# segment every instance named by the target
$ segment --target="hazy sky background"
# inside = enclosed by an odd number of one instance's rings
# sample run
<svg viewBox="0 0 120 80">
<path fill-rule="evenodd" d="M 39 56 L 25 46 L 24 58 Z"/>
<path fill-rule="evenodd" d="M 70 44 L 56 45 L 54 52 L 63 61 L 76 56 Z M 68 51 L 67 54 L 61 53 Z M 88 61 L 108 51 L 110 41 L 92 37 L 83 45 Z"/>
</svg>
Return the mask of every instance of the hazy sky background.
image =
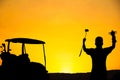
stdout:
<svg viewBox="0 0 120 80">
<path fill-rule="evenodd" d="M 49 72 L 87 72 L 91 71 L 91 58 L 83 52 L 81 56 L 82 57 L 78 57 L 82 44 L 82 40 L 84 37 L 84 29 L 87 28 L 90 30 L 87 36 L 87 41 L 86 43 L 87 47 L 95 47 L 94 43 L 94 39 L 99 35 L 103 37 L 104 39 L 104 43 L 105 43 L 103 47 L 106 47 L 111 45 L 111 37 L 108 33 L 112 30 L 116 30 L 117 32 L 117 43 L 116 47 L 110 55 L 108 56 L 107 61 L 107 68 L 108 70 L 113 69 L 120 69 L 120 63 L 118 63 L 120 56 L 119 52 L 120 45 L 119 40 L 120 42 L 120 28 L 119 30 L 120 22 L 120 12 L 119 0 L 74 0 L 76 1 L 70 0 L 0 0 L 0 43 L 4 42 L 4 40 L 8 38 L 21 37 L 25 37 L 42 40 L 46 42 L 46 48 L 47 64 L 47 68 Z M 32 61 L 42 62 L 43 63 L 42 47 L 41 48 L 38 46 L 34 45 L 28 45 L 27 48 L 27 53 L 28 53 L 31 60 Z M 13 53 L 17 54 L 21 52 L 17 48 L 21 46 L 19 44 L 16 48 L 16 45 L 12 45 L 12 53 Z"/>
</svg>

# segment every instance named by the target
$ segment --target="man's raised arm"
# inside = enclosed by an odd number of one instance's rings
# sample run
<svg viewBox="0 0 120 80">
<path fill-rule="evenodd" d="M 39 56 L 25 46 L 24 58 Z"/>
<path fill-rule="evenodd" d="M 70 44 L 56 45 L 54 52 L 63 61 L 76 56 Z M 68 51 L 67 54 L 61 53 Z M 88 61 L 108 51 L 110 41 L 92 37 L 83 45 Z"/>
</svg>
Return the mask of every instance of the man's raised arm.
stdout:
<svg viewBox="0 0 120 80">
<path fill-rule="evenodd" d="M 83 41 L 83 49 L 86 53 L 86 51 L 87 50 L 85 44 L 86 38 L 84 38 Z"/>
<path fill-rule="evenodd" d="M 110 47 L 115 48 L 116 40 L 115 31 L 112 30 L 110 33 L 110 34 L 112 37 L 112 46 Z"/>
</svg>

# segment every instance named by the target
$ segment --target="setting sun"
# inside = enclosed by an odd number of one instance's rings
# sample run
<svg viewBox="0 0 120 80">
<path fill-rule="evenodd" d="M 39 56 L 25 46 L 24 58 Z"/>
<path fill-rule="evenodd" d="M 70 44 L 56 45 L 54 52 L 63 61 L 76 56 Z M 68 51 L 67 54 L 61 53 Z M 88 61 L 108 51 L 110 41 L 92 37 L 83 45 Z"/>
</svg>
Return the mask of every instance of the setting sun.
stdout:
<svg viewBox="0 0 120 80">
<path fill-rule="evenodd" d="M 72 73 L 71 68 L 70 70 L 68 65 L 66 69 L 66 67 L 63 67 L 60 71 L 63 73 Z"/>
<path fill-rule="evenodd" d="M 120 57 L 119 51 L 120 45 L 120 27 L 119 29 L 120 23 L 120 17 L 118 9 L 118 5 L 116 4 L 115 0 L 74 0 L 76 1 L 70 0 L 4 0 L 0 2 L 0 41 L 1 45 L 3 43 L 5 39 L 20 37 L 36 39 L 45 41 L 46 42 L 45 46 L 46 54 L 46 63 L 47 61 L 46 67 L 48 71 L 48 72 L 52 73 L 57 72 L 71 73 L 84 72 L 90 72 L 92 67 L 91 57 L 88 55 L 83 51 L 80 57 L 79 56 L 80 50 L 82 46 L 82 41 L 85 35 L 85 28 L 89 29 L 89 31 L 86 37 L 87 38 L 86 42 L 86 46 L 89 48 L 94 48 L 95 46 L 95 38 L 98 36 L 102 36 L 104 41 L 104 43 L 103 47 L 107 47 L 111 45 L 112 43 L 111 39 L 111 35 L 108 33 L 112 31 L 110 30 L 114 30 L 118 33 L 116 34 L 117 42 L 115 49 L 110 53 L 112 54 L 108 55 L 106 64 L 107 66 L 107 70 L 116 69 L 120 69 L 120 63 L 116 63 L 119 61 Z M 38 62 L 44 64 L 44 58 L 43 54 L 42 47 L 41 45 L 26 45 L 26 49 L 31 61 Z M 19 44 L 12 44 L 11 47 L 11 53 L 18 55 L 22 53 L 18 50 L 22 50 Z"/>
</svg>

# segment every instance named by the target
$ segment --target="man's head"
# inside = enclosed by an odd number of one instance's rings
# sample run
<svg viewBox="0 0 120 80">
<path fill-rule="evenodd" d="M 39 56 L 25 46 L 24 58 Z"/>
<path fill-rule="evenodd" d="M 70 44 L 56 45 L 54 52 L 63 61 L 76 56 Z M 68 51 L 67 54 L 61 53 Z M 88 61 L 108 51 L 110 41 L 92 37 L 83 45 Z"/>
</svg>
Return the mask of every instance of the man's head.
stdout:
<svg viewBox="0 0 120 80">
<path fill-rule="evenodd" d="M 95 43 L 96 47 L 101 48 L 102 48 L 103 42 L 103 38 L 99 36 L 97 38 L 96 36 Z"/>
</svg>

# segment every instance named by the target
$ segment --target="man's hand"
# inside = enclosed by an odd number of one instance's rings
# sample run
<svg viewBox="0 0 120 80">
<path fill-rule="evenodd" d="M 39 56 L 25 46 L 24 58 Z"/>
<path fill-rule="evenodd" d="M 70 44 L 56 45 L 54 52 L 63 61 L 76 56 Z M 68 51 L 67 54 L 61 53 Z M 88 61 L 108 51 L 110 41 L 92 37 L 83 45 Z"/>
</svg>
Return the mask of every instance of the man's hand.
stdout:
<svg viewBox="0 0 120 80">
<path fill-rule="evenodd" d="M 87 41 L 86 40 L 86 38 L 83 38 L 83 42 Z"/>
<path fill-rule="evenodd" d="M 113 29 L 110 33 L 112 36 L 115 35 L 116 31 L 113 31 Z"/>
<path fill-rule="evenodd" d="M 112 30 L 110 33 L 111 36 L 112 34 L 112 43 L 116 44 L 114 43 L 116 43 L 116 39 L 115 34 L 117 32 Z"/>
</svg>

